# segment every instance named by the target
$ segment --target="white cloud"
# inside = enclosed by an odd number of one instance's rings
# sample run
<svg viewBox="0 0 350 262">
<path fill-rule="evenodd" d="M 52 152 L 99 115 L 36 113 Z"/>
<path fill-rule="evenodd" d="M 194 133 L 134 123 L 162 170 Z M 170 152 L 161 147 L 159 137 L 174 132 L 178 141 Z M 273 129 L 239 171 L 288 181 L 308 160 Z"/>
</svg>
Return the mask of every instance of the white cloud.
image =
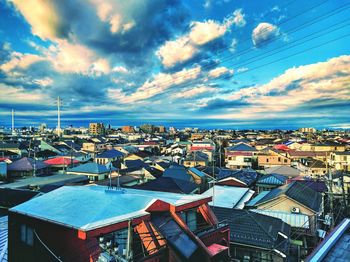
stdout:
<svg viewBox="0 0 350 262">
<path fill-rule="evenodd" d="M 279 30 L 276 26 L 269 23 L 261 23 L 253 30 L 252 35 L 252 40 L 254 45 L 258 47 L 266 44 L 272 39 L 278 35 L 279 35 Z"/>
<path fill-rule="evenodd" d="M 217 78 L 223 75 L 233 75 L 233 72 L 235 72 L 231 69 L 229 69 L 225 67 L 220 67 L 210 70 L 208 74 L 210 78 Z"/>
<path fill-rule="evenodd" d="M 177 38 L 177 39 L 165 42 L 165 44 L 160 47 L 156 54 L 159 58 L 165 67 L 172 67 L 178 63 L 181 63 L 189 60 L 195 55 L 200 52 L 200 48 L 205 45 L 211 42 L 224 36 L 230 29 L 232 25 L 236 25 L 238 27 L 244 26 L 245 24 L 244 16 L 241 9 L 239 9 L 235 11 L 234 10 L 233 14 L 224 19 L 223 24 L 213 20 L 208 20 L 203 22 L 193 21 L 190 25 L 190 29 L 188 33 Z"/>
<path fill-rule="evenodd" d="M 42 57 L 34 54 L 25 54 L 17 52 L 12 52 L 11 55 L 11 59 L 7 62 L 3 64 L 0 65 L 0 69 L 10 74 L 16 73 L 16 70 L 26 69 L 27 68 L 31 65 L 38 62 L 46 60 Z"/>
<path fill-rule="evenodd" d="M 34 90 L 32 91 L 26 90 L 20 87 L 15 87 L 0 83 L 0 94 L 1 92 L 0 101 L 2 103 L 11 103 L 15 104 L 19 103 L 46 104 L 50 101 L 49 97 L 40 90 Z"/>
<path fill-rule="evenodd" d="M 242 67 L 237 69 L 237 73 L 240 73 L 250 70 L 246 67 Z"/>
<path fill-rule="evenodd" d="M 117 66 L 112 69 L 113 72 L 121 73 L 125 74 L 129 72 L 128 71 L 125 67 L 121 66 Z"/>
<path fill-rule="evenodd" d="M 311 102 L 328 100 L 341 102 L 350 100 L 349 78 L 350 70 L 350 56 L 339 56 L 331 59 L 325 62 L 321 62 L 313 64 L 290 68 L 281 75 L 273 79 L 266 84 L 241 89 L 233 93 L 229 98 L 231 100 L 244 101 L 253 105 L 236 113 L 243 118 L 255 118 L 275 113 L 288 111 L 303 105 L 313 105 L 309 103 Z M 222 118 L 230 118 L 234 115 L 227 114 Z"/>
<path fill-rule="evenodd" d="M 235 39 L 232 39 L 232 41 L 230 45 L 230 49 L 228 49 L 232 52 L 235 52 L 237 47 L 238 42 L 237 39 L 233 38 Z"/>
<path fill-rule="evenodd" d="M 173 86 L 179 85 L 191 80 L 198 78 L 201 72 L 201 66 L 197 66 L 189 69 L 184 69 L 178 72 L 171 74 L 160 73 L 154 76 L 152 80 L 148 80 L 140 87 L 133 93 L 130 95 L 125 95 L 121 90 L 117 89 L 108 89 L 108 95 L 114 99 L 118 99 L 122 103 L 130 103 L 145 100 L 163 92 L 169 88 Z"/>
<path fill-rule="evenodd" d="M 106 74 L 110 72 L 110 67 L 109 62 L 105 59 L 98 57 L 95 52 L 83 45 L 71 43 L 66 40 L 57 40 L 57 45 L 52 45 L 46 50 L 45 54 L 54 67 L 56 71 L 63 73 L 78 73 L 95 75 Z"/>
<path fill-rule="evenodd" d="M 166 67 L 171 67 L 180 62 L 183 62 L 188 60 L 198 53 L 199 50 L 191 43 L 189 38 L 188 36 L 184 36 L 182 37 L 177 39 L 173 41 L 167 41 L 164 45 L 160 47 L 156 54 L 161 60 L 162 64 Z"/>
<path fill-rule="evenodd" d="M 205 86 L 200 86 L 198 87 L 192 88 L 175 94 L 175 98 L 189 98 L 197 96 L 204 93 L 215 92 L 216 92 L 219 90 L 216 88 Z"/>
<path fill-rule="evenodd" d="M 34 79 L 33 82 L 34 83 L 39 85 L 43 87 L 51 86 L 53 83 L 54 82 L 53 79 L 52 79 L 48 77 L 44 77 L 46 78 L 38 79 Z"/>
<path fill-rule="evenodd" d="M 234 11 L 232 18 L 229 19 L 231 19 L 233 24 L 234 24 L 238 27 L 242 27 L 246 25 L 245 15 L 242 13 L 242 9 L 238 9 Z"/>
<path fill-rule="evenodd" d="M 55 7 L 52 1 L 32 0 L 22 1 L 24 0 L 12 0 L 15 6 L 22 14 L 31 26 L 32 32 L 33 34 L 38 36 L 43 39 L 55 39 L 60 37 L 62 32 L 60 32 L 63 22 L 60 18 L 56 11 Z"/>
</svg>

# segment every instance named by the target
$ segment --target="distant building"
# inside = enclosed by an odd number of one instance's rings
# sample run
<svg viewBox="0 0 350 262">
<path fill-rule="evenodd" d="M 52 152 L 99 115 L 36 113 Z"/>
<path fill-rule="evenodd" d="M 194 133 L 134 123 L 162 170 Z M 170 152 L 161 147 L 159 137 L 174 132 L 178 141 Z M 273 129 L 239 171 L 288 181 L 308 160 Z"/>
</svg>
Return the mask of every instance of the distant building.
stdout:
<svg viewBox="0 0 350 262">
<path fill-rule="evenodd" d="M 311 127 L 302 127 L 304 128 L 300 128 L 299 131 L 305 133 L 316 133 L 316 129 Z"/>
<path fill-rule="evenodd" d="M 89 126 L 89 134 L 94 135 L 103 135 L 105 132 L 105 128 L 103 123 L 90 123 Z"/>
<path fill-rule="evenodd" d="M 140 126 L 140 130 L 144 132 L 145 133 L 153 133 L 155 128 L 154 125 L 150 124 L 144 124 Z"/>
<path fill-rule="evenodd" d="M 337 170 L 348 171 L 350 171 L 350 152 L 348 151 L 346 152 L 333 152 L 330 154 L 330 158 L 329 162 L 330 166 Z"/>
<path fill-rule="evenodd" d="M 166 132 L 166 128 L 163 126 L 159 126 L 158 129 L 159 129 L 159 133 L 165 133 Z"/>
<path fill-rule="evenodd" d="M 122 128 L 122 132 L 125 133 L 134 133 L 135 131 L 133 126 L 123 126 Z"/>
</svg>

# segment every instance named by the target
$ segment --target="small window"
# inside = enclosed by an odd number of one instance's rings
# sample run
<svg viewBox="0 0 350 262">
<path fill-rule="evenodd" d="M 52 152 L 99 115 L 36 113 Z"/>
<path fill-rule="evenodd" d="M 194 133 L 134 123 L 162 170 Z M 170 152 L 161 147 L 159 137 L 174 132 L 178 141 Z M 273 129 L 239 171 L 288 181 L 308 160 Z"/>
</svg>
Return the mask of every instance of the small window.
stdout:
<svg viewBox="0 0 350 262">
<path fill-rule="evenodd" d="M 20 238 L 22 242 L 30 246 L 33 246 L 34 241 L 34 237 L 33 230 L 32 228 L 28 227 L 25 225 L 21 225 L 20 230 Z"/>
<path fill-rule="evenodd" d="M 278 162 L 281 162 L 281 158 L 279 156 L 278 158 Z"/>
</svg>

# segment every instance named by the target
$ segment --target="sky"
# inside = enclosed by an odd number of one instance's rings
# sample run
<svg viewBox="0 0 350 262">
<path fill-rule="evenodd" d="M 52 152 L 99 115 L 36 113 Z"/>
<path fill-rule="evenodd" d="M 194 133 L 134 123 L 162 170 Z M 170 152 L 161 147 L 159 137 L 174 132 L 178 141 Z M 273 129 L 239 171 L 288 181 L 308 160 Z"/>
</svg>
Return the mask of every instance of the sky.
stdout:
<svg viewBox="0 0 350 262">
<path fill-rule="evenodd" d="M 201 0 L 191 1 L 169 0 L 45 0 L 0 0 L 0 126 L 11 126 L 11 109 L 15 110 L 15 126 L 36 126 L 44 122 L 53 127 L 57 126 L 57 96 L 62 99 L 61 113 L 62 125 L 85 126 L 90 122 L 102 122 L 116 127 L 124 125 L 139 125 L 143 123 L 163 124 L 167 126 L 236 129 L 293 129 L 301 127 L 332 128 L 350 128 L 350 2 L 339 0 L 282 1 L 276 0 Z"/>
</svg>

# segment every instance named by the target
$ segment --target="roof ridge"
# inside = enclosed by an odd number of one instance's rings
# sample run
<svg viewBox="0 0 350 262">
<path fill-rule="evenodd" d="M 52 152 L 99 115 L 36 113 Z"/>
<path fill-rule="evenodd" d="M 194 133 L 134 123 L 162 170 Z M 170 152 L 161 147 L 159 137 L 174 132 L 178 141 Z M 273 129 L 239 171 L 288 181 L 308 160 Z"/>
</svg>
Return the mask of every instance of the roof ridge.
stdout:
<svg viewBox="0 0 350 262">
<path fill-rule="evenodd" d="M 261 228 L 262 228 L 263 231 L 273 240 L 274 240 L 274 237 L 272 236 L 271 235 L 265 228 L 254 216 L 255 215 L 252 215 L 252 213 L 247 210 L 249 214 L 250 213 L 251 214 L 250 217 L 253 218 L 253 219 L 257 225 Z M 258 214 L 259 213 L 254 213 L 254 214 Z"/>
</svg>

